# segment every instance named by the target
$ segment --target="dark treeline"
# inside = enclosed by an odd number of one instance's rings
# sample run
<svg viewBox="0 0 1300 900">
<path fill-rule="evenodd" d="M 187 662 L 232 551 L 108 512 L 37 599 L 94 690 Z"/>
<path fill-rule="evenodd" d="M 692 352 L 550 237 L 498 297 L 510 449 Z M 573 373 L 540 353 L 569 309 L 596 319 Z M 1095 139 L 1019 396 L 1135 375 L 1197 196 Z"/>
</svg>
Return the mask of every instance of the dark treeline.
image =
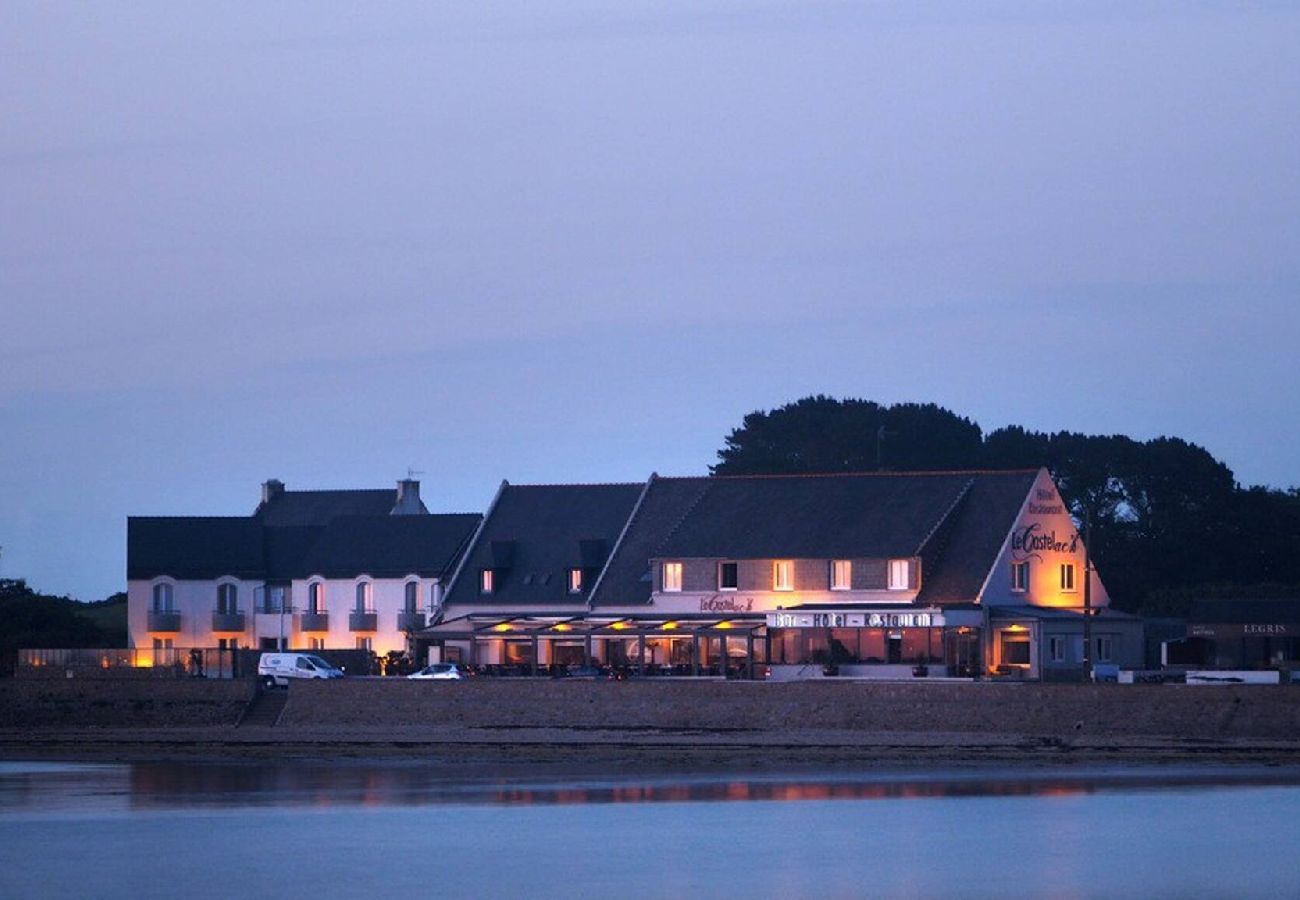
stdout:
<svg viewBox="0 0 1300 900">
<path fill-rule="evenodd" d="M 1079 523 L 1091 513 L 1092 553 L 1118 608 L 1154 613 L 1182 613 L 1196 596 L 1261 595 L 1300 595 L 1300 491 L 1239 486 L 1231 470 L 1202 447 L 1171 436 L 1141 442 L 1122 435 L 1102 436 L 1063 432 L 1047 434 L 1012 425 L 985 434 L 977 423 L 933 404 L 882 405 L 869 401 L 815 396 L 766 412 L 751 413 L 726 439 L 714 475 L 853 471 L 1049 467 Z"/>
<path fill-rule="evenodd" d="M 30 588 L 24 580 L 0 579 L 0 675 L 7 672 L 18 649 L 51 647 L 66 648 L 91 647 L 126 647 L 126 596 L 123 592 L 97 603 L 82 603 L 67 597 L 42 594 Z"/>
</svg>

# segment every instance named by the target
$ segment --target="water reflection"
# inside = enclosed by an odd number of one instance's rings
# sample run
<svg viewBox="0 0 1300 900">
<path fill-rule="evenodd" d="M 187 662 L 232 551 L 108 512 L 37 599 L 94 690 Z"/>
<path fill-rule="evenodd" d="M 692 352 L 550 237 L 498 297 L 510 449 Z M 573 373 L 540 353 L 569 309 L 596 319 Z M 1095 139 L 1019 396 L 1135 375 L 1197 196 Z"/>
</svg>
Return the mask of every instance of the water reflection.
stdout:
<svg viewBox="0 0 1300 900">
<path fill-rule="evenodd" d="M 34 764 L 0 764 L 0 814 L 54 812 L 72 810 L 122 811 L 178 808 L 423 806 L 430 805 L 549 806 L 631 804 L 783 802 L 981 797 L 1062 797 L 1126 789 L 1153 789 L 1216 785 L 1283 785 L 1300 783 L 1300 774 L 1290 769 L 1080 769 L 1068 773 L 1016 770 L 933 773 L 887 772 L 855 776 L 655 778 L 546 781 L 450 778 L 435 766 L 397 763 L 276 762 L 253 764 L 205 763 L 140 763 L 120 765 L 53 766 Z"/>
</svg>

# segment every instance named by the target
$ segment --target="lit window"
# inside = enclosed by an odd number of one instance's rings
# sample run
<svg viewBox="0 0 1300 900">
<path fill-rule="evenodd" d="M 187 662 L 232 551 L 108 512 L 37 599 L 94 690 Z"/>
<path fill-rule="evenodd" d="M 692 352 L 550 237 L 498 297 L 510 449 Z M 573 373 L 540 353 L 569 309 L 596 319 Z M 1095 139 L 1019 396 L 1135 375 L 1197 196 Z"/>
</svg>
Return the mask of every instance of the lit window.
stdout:
<svg viewBox="0 0 1300 900">
<path fill-rule="evenodd" d="M 793 561 L 785 560 L 774 561 L 773 568 L 773 589 L 777 591 L 789 591 L 793 590 Z"/>
<path fill-rule="evenodd" d="M 160 583 L 153 586 L 153 610 L 156 612 L 173 612 L 174 597 L 172 584 Z"/>
<path fill-rule="evenodd" d="M 485 595 L 489 595 L 493 593 L 493 570 L 489 569 L 482 569 L 480 572 L 480 579 L 479 592 Z"/>
<path fill-rule="evenodd" d="M 911 587 L 910 578 L 911 561 L 906 559 L 895 559 L 889 561 L 888 580 L 888 590 L 907 590 Z"/>
<path fill-rule="evenodd" d="M 1024 632 L 1013 632 L 1005 631 L 1000 633 L 1000 653 L 1001 665 L 1010 666 L 1026 667 L 1030 665 L 1031 656 L 1030 636 Z"/>
<path fill-rule="evenodd" d="M 1011 591 L 1021 593 L 1027 592 L 1029 587 L 1029 562 L 1027 561 L 1017 561 L 1011 563 Z"/>
<path fill-rule="evenodd" d="M 681 592 L 682 588 L 682 563 L 678 562 L 665 562 L 662 567 L 662 588 L 663 592 Z"/>
<path fill-rule="evenodd" d="M 372 602 L 372 585 L 368 582 L 361 582 L 356 585 L 355 594 L 355 611 L 362 613 L 371 611 L 373 609 Z"/>
<path fill-rule="evenodd" d="M 1064 563 L 1060 565 L 1060 589 L 1065 592 L 1072 592 L 1076 590 L 1075 581 L 1075 574 L 1076 566 L 1072 563 Z"/>
<path fill-rule="evenodd" d="M 720 562 L 718 569 L 718 584 L 719 590 L 729 591 L 738 589 L 738 563 L 734 562 Z"/>
<path fill-rule="evenodd" d="M 413 581 L 405 583 L 404 611 L 408 613 L 414 613 L 417 611 L 419 598 L 419 583 Z"/>
<path fill-rule="evenodd" d="M 1051 636 L 1049 639 L 1049 654 L 1052 662 L 1063 662 L 1065 658 L 1066 639 L 1061 636 Z"/>
<path fill-rule="evenodd" d="M 846 591 L 850 589 L 852 565 L 850 560 L 833 560 L 831 564 L 830 581 L 830 589 L 836 591 Z"/>
<path fill-rule="evenodd" d="M 572 568 L 568 570 L 567 585 L 568 594 L 580 594 L 583 589 L 583 574 L 581 568 Z"/>
</svg>

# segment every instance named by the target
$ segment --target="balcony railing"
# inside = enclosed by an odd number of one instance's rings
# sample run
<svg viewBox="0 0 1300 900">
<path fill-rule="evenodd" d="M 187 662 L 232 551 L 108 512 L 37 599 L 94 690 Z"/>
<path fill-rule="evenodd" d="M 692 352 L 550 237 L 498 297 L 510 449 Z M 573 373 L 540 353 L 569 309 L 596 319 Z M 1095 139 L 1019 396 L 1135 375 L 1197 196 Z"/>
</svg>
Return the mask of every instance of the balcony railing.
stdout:
<svg viewBox="0 0 1300 900">
<path fill-rule="evenodd" d="M 300 617 L 299 627 L 302 632 L 325 632 L 329 630 L 329 614 L 326 612 L 303 612 Z"/>
<path fill-rule="evenodd" d="M 218 612 L 212 613 L 212 631 L 217 632 L 242 632 L 246 630 L 246 617 L 243 611 L 227 612 Z"/>
<path fill-rule="evenodd" d="M 414 631 L 424 629 L 426 619 L 424 613 L 403 611 L 398 613 L 397 620 L 397 626 L 399 631 Z"/>
<path fill-rule="evenodd" d="M 181 613 L 172 611 L 149 611 L 147 619 L 147 630 L 151 632 L 170 633 L 177 633 L 181 631 Z"/>
<path fill-rule="evenodd" d="M 358 632 L 377 631 L 377 613 L 373 611 L 366 611 L 364 612 L 354 611 L 349 614 L 349 627 L 351 631 Z"/>
</svg>

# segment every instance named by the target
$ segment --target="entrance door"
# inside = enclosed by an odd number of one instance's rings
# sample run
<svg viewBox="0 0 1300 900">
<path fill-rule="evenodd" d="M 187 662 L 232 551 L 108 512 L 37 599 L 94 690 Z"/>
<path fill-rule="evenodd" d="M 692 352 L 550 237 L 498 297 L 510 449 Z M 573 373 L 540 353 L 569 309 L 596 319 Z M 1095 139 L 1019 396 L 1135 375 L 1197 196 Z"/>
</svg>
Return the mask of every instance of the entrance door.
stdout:
<svg viewBox="0 0 1300 900">
<path fill-rule="evenodd" d="M 891 633 L 887 635 L 886 646 L 886 662 L 889 664 L 901 664 L 903 655 L 902 650 L 903 639 L 901 633 Z"/>
</svg>

